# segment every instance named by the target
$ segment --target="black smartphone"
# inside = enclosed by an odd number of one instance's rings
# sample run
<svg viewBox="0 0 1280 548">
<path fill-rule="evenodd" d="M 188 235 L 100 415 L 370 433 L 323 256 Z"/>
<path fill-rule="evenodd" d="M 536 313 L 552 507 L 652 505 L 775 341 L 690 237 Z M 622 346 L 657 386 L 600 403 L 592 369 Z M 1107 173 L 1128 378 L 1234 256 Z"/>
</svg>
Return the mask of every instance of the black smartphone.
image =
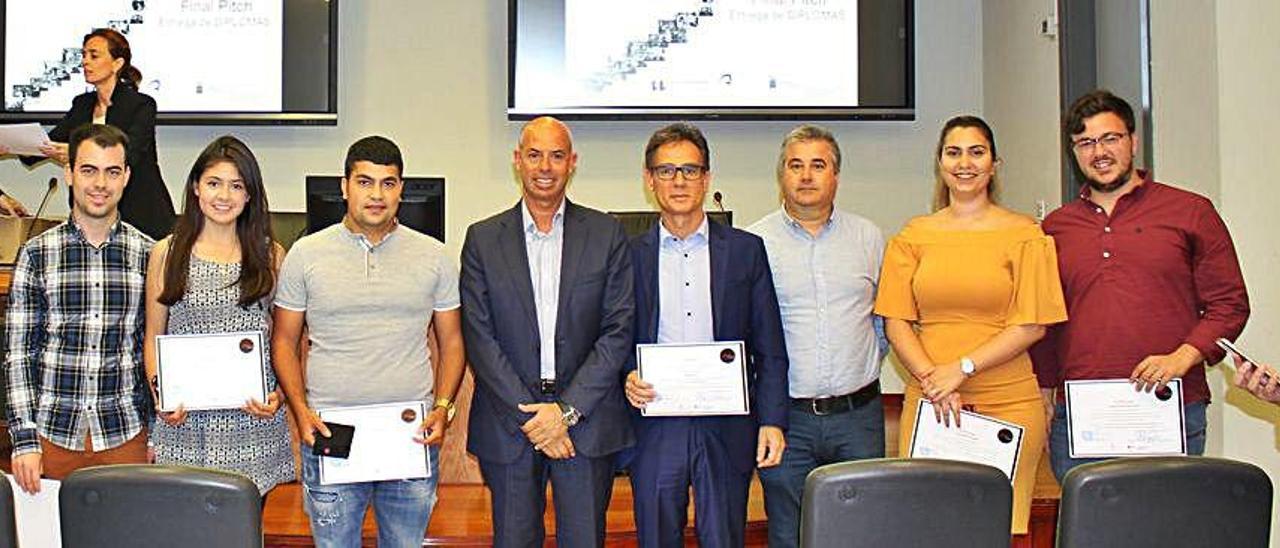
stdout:
<svg viewBox="0 0 1280 548">
<path fill-rule="evenodd" d="M 312 448 L 313 455 L 345 459 L 349 457 L 355 427 L 351 425 L 327 422 L 324 423 L 332 435 L 326 438 L 318 433 L 315 436 Z"/>
</svg>

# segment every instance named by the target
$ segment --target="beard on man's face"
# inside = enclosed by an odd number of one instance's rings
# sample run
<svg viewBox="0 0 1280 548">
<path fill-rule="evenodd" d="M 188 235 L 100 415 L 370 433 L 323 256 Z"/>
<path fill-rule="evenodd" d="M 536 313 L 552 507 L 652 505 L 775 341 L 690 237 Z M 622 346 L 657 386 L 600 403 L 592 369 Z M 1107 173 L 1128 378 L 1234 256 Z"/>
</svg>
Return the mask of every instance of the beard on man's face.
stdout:
<svg viewBox="0 0 1280 548">
<path fill-rule="evenodd" d="M 1103 193 L 1110 193 L 1122 187 L 1130 178 L 1134 169 L 1131 164 L 1130 167 L 1114 180 L 1106 183 L 1092 179 L 1085 175 L 1087 181 L 1089 186 L 1094 192 Z"/>
</svg>

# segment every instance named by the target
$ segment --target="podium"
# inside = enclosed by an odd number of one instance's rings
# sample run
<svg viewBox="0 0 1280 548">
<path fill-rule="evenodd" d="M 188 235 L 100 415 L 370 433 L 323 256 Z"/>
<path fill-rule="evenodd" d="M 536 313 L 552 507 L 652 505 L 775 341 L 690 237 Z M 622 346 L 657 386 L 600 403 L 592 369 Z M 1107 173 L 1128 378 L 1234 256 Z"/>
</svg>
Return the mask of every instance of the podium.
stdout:
<svg viewBox="0 0 1280 548">
<path fill-rule="evenodd" d="M 18 249 L 30 237 L 37 235 L 63 222 L 59 219 L 55 219 L 24 217 L 0 216 L 0 265 L 12 265 L 15 261 Z"/>
</svg>

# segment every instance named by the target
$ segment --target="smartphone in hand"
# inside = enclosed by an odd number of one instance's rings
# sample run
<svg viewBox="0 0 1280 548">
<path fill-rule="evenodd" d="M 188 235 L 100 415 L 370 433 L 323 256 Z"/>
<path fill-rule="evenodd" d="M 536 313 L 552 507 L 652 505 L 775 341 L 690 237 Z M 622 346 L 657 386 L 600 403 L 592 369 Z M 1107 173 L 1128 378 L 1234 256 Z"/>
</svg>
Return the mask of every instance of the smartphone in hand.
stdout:
<svg viewBox="0 0 1280 548">
<path fill-rule="evenodd" d="M 1239 357 L 1240 360 L 1250 365 L 1250 367 L 1257 367 L 1260 363 L 1247 356 L 1235 345 L 1230 341 L 1224 338 L 1219 338 L 1216 342 L 1218 346 L 1222 348 L 1229 353 Z M 1270 374 L 1264 374 L 1261 381 L 1264 385 L 1270 382 Z"/>
<path fill-rule="evenodd" d="M 325 424 L 332 436 L 326 438 L 317 434 L 312 449 L 314 455 L 345 459 L 349 456 L 355 428 L 349 425 L 327 422 Z"/>
</svg>

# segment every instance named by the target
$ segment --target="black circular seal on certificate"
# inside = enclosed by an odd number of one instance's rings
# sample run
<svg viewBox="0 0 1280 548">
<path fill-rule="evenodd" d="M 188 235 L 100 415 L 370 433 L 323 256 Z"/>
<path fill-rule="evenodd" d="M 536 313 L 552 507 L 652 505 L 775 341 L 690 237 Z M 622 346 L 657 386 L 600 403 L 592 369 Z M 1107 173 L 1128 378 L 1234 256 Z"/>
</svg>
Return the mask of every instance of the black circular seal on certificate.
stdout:
<svg viewBox="0 0 1280 548">
<path fill-rule="evenodd" d="M 416 411 L 411 408 L 407 408 L 402 411 L 401 416 L 402 421 L 408 423 L 413 422 L 416 418 Z"/>
<path fill-rule="evenodd" d="M 1156 398 L 1162 401 L 1167 401 L 1173 396 L 1173 392 L 1168 386 L 1164 386 L 1154 391 L 1154 394 Z"/>
<path fill-rule="evenodd" d="M 1012 442 L 1014 438 L 1014 434 L 1009 428 L 1003 428 L 997 432 L 997 439 L 1001 442 L 1006 444 Z"/>
<path fill-rule="evenodd" d="M 733 349 L 726 348 L 721 351 L 720 356 L 721 361 L 725 363 L 731 363 L 736 359 L 736 354 Z"/>
<path fill-rule="evenodd" d="M 253 341 L 248 338 L 243 338 L 239 343 L 239 348 L 242 353 L 248 353 L 253 351 L 255 345 Z"/>
</svg>

